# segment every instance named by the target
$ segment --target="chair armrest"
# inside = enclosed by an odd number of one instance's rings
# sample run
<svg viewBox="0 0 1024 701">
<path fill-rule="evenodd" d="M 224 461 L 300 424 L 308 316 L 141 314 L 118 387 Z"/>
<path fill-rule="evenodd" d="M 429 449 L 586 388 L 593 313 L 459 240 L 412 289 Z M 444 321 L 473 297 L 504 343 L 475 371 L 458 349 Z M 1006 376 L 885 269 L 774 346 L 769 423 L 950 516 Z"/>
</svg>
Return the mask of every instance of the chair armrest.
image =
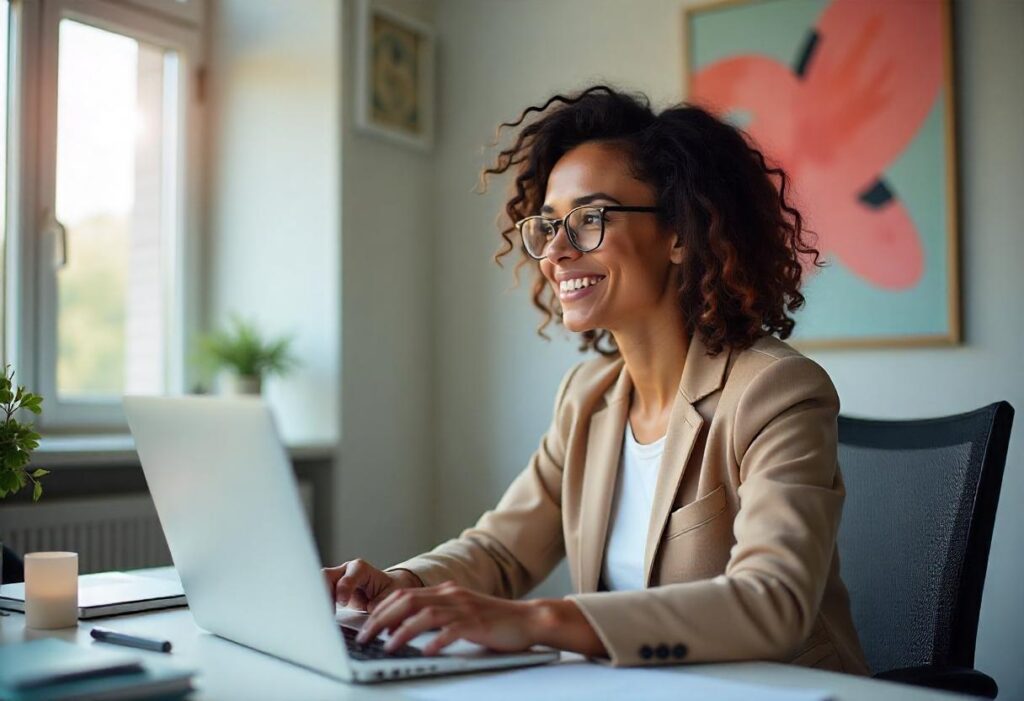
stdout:
<svg viewBox="0 0 1024 701">
<path fill-rule="evenodd" d="M 971 668 L 946 666 L 925 665 L 891 670 L 875 674 L 875 678 L 918 686 L 939 689 L 993 699 L 997 696 L 998 686 L 992 678 L 981 672 Z"/>
</svg>

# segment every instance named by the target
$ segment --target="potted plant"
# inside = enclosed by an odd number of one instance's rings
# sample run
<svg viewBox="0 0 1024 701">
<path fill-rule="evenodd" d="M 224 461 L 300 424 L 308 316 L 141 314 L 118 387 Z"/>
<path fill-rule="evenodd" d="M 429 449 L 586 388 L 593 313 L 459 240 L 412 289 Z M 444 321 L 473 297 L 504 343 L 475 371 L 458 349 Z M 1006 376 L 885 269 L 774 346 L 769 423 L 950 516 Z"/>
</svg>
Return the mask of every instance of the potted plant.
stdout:
<svg viewBox="0 0 1024 701">
<path fill-rule="evenodd" d="M 29 392 L 22 386 L 14 386 L 14 373 L 8 364 L 4 375 L 0 379 L 0 411 L 3 415 L 0 427 L 0 499 L 8 496 L 31 484 L 33 485 L 33 500 L 38 501 L 42 494 L 42 485 L 39 479 L 49 473 L 46 469 L 38 468 L 30 472 L 26 469 L 32 453 L 39 445 L 40 435 L 33 430 L 33 424 L 20 423 L 14 415 L 22 408 L 36 415 L 41 414 L 42 397 Z"/>
<path fill-rule="evenodd" d="M 36 415 L 41 414 L 42 397 L 29 392 L 22 386 L 14 385 L 14 373 L 8 364 L 0 381 L 0 447 L 0 500 L 32 484 L 32 501 L 39 501 L 43 490 L 40 478 L 48 474 L 47 470 L 39 468 L 29 471 L 28 467 L 32 453 L 39 445 L 40 435 L 33 430 L 33 424 L 20 422 L 15 416 L 18 411 L 24 409 Z M 3 544 L 0 540 L 0 582 L 2 584 Z"/>
<path fill-rule="evenodd" d="M 233 315 L 227 328 L 215 331 L 200 340 L 200 360 L 212 374 L 219 372 L 221 392 L 231 394 L 260 394 L 263 380 L 272 375 L 284 375 L 297 365 L 297 361 L 290 351 L 292 337 L 286 336 L 270 339 L 264 339 L 254 324 Z"/>
</svg>

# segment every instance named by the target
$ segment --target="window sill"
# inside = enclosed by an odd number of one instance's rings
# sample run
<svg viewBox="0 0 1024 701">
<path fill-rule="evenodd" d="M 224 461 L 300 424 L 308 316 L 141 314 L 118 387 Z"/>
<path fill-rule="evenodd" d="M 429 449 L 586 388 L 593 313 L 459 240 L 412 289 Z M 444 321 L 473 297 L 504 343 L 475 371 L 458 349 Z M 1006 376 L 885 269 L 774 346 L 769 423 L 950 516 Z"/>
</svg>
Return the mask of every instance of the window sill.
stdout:
<svg viewBox="0 0 1024 701">
<path fill-rule="evenodd" d="M 139 461 L 132 436 L 128 434 L 98 434 L 92 435 L 47 436 L 42 438 L 40 445 L 32 454 L 32 466 L 50 468 L 65 468 L 85 466 L 93 467 L 137 465 Z M 336 447 L 333 443 L 300 443 L 287 446 L 288 455 L 295 461 L 331 460 L 334 456 Z"/>
</svg>

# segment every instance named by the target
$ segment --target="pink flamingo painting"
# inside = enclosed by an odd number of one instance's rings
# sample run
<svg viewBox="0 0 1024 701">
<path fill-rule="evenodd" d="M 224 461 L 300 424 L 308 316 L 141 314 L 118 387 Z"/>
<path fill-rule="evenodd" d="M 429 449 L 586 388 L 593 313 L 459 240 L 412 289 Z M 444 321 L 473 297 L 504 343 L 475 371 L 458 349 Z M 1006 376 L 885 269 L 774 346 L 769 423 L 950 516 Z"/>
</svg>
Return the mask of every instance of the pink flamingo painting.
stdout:
<svg viewBox="0 0 1024 701">
<path fill-rule="evenodd" d="M 819 238 L 817 245 L 826 257 L 837 260 L 867 284 L 891 291 L 910 289 L 922 278 L 925 262 L 921 236 L 907 208 L 885 180 L 885 172 L 913 140 L 940 95 L 943 84 L 943 6 L 939 1 L 835 0 L 825 7 L 793 67 L 754 53 L 734 56 L 709 64 L 693 75 L 690 100 L 721 114 L 739 111 L 751 117 L 744 127 L 769 157 L 791 175 L 800 209 Z"/>
</svg>

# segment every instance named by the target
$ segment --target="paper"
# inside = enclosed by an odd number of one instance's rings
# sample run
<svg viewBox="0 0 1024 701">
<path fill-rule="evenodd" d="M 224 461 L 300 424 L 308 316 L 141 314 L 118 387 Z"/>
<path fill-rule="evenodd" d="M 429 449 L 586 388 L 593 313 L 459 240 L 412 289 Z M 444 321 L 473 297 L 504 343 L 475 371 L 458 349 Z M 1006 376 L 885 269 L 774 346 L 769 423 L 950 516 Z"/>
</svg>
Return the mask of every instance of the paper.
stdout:
<svg viewBox="0 0 1024 701">
<path fill-rule="evenodd" d="M 468 677 L 452 677 L 450 681 L 435 681 L 403 690 L 405 698 L 422 700 L 471 701 L 539 701 L 550 699 L 561 701 L 594 701 L 598 699 L 643 699 L 647 701 L 679 701 L 683 699 L 712 699 L 716 701 L 828 701 L 832 695 L 827 691 L 778 687 L 722 680 L 687 671 L 683 668 L 667 669 L 643 668 L 612 668 L 592 663 L 574 662 Z"/>
</svg>

